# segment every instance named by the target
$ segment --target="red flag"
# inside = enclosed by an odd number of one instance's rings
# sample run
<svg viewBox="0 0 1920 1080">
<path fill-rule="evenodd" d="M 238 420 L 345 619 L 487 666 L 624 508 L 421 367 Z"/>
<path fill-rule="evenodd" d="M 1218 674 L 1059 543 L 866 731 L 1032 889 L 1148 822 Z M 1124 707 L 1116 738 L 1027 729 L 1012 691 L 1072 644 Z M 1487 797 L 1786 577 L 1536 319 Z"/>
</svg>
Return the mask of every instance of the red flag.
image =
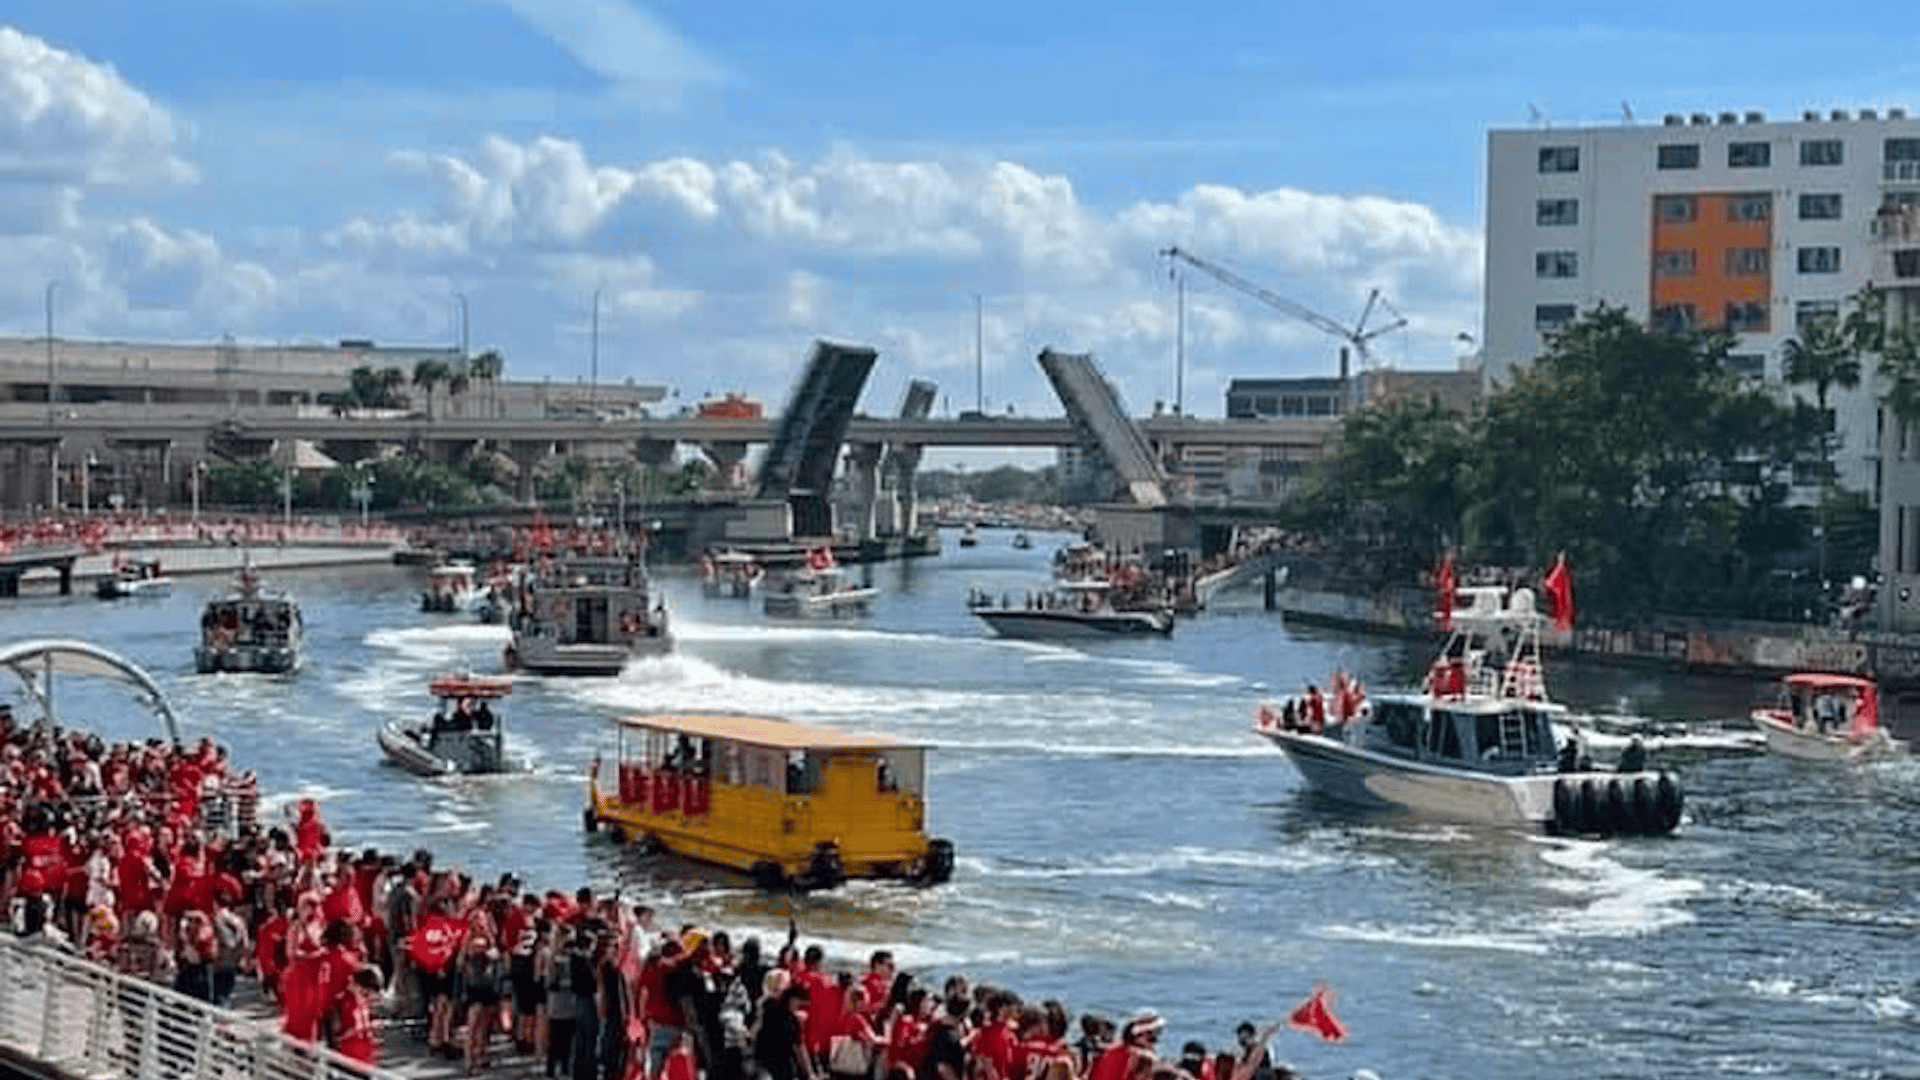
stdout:
<svg viewBox="0 0 1920 1080">
<path fill-rule="evenodd" d="M 1454 603 L 1455 575 L 1452 552 L 1444 553 L 1434 575 L 1436 602 L 1435 617 L 1437 628 L 1444 632 L 1451 632 L 1451 616 Z"/>
<path fill-rule="evenodd" d="M 1575 613 L 1572 580 L 1563 552 L 1544 578 L 1543 592 L 1549 602 L 1550 613 L 1555 627 L 1564 630 L 1571 629 L 1575 619 Z"/>
<path fill-rule="evenodd" d="M 1348 1033 L 1347 1027 L 1332 1013 L 1329 1000 L 1331 991 L 1327 986 L 1320 986 L 1304 1001 L 1295 1007 L 1289 1015 L 1287 1024 L 1297 1030 L 1313 1032 L 1325 1041 L 1334 1042 L 1344 1041 Z"/>
</svg>

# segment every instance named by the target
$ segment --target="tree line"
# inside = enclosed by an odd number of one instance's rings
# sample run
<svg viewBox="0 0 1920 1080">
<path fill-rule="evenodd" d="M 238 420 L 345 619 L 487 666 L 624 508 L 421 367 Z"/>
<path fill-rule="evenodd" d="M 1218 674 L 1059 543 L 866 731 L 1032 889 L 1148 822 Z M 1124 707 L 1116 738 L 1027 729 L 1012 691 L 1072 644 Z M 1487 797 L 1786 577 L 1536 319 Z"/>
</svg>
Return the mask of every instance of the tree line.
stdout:
<svg viewBox="0 0 1920 1080">
<path fill-rule="evenodd" d="M 1404 582 L 1429 568 L 1449 549 L 1464 563 L 1538 568 L 1564 551 L 1582 579 L 1583 611 L 1626 619 L 1656 613 L 1721 617 L 1820 618 L 1823 604 L 1853 575 L 1871 575 L 1878 547 L 1878 513 L 1867 493 L 1836 485 L 1831 457 L 1835 442 L 1829 395 L 1869 378 L 1890 422 L 1920 421 L 1920 328 L 1889 321 L 1885 294 L 1870 287 L 1847 300 L 1841 310 L 1809 319 L 1782 349 L 1784 382 L 1806 392 L 1787 395 L 1728 365 L 1736 339 L 1724 330 L 1642 325 L 1621 308 L 1601 304 L 1549 336 L 1545 351 L 1465 415 L 1431 401 L 1396 400 L 1360 410 L 1344 420 L 1336 448 L 1311 478 L 1309 493 L 1292 508 L 1288 523 L 1317 535 L 1352 571 Z"/>
</svg>

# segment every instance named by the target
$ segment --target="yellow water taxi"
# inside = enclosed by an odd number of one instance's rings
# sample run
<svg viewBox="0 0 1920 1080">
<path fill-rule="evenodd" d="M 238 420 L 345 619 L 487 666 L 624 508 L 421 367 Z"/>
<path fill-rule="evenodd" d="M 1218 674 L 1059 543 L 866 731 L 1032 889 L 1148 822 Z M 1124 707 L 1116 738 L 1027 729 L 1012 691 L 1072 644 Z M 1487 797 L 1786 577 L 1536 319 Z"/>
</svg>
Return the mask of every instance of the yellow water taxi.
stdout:
<svg viewBox="0 0 1920 1080">
<path fill-rule="evenodd" d="M 615 722 L 616 747 L 610 776 L 597 756 L 590 771 L 584 820 L 589 832 L 605 826 L 617 839 L 748 873 L 761 888 L 826 888 L 854 878 L 896 879 L 929 885 L 951 877 L 955 856 L 950 841 L 928 838 L 925 817 L 925 747 L 882 736 L 821 727 L 775 717 L 727 714 L 672 714 L 621 718 Z"/>
</svg>

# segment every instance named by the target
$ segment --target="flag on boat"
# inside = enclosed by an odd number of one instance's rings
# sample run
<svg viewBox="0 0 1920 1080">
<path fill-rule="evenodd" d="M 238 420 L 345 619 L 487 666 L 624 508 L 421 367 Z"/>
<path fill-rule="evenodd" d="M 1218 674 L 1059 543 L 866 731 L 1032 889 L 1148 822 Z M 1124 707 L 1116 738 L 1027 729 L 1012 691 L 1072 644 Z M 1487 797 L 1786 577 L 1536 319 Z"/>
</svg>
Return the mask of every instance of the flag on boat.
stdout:
<svg viewBox="0 0 1920 1080">
<path fill-rule="evenodd" d="M 1451 632 L 1451 618 L 1456 584 L 1453 557 L 1451 551 L 1444 552 L 1434 572 L 1435 594 L 1435 617 L 1437 628 L 1443 632 Z"/>
<path fill-rule="evenodd" d="M 1544 578 L 1542 590 L 1547 601 L 1552 622 L 1557 629 L 1567 630 L 1572 628 L 1575 620 L 1575 612 L 1572 579 L 1565 555 L 1561 553 Z"/>
<path fill-rule="evenodd" d="M 1347 1036 L 1349 1028 L 1333 1014 L 1330 1005 L 1331 988 L 1323 985 L 1316 988 L 1309 997 L 1294 1008 L 1288 1017 L 1288 1025 L 1297 1030 L 1313 1032 L 1325 1041 L 1334 1042 L 1343 1041 Z"/>
<path fill-rule="evenodd" d="M 807 556 L 807 566 L 814 571 L 823 571 L 833 568 L 836 563 L 831 547 L 826 545 L 821 545 L 810 550 Z"/>
<path fill-rule="evenodd" d="M 1850 736 L 1857 741 L 1863 741 L 1871 736 L 1878 727 L 1878 715 L 1877 690 L 1871 686 L 1863 686 L 1856 693 L 1856 702 L 1850 728 Z"/>
</svg>

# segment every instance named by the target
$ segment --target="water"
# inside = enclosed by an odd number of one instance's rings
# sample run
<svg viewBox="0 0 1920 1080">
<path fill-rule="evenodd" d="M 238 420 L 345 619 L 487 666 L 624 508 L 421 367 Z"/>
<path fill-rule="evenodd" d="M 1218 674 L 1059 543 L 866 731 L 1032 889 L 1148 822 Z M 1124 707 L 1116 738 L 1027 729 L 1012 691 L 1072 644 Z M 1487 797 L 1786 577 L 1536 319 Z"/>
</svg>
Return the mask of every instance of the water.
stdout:
<svg viewBox="0 0 1920 1080">
<path fill-rule="evenodd" d="M 1168 638 L 1060 646 L 994 640 L 963 608 L 968 587 L 1018 594 L 1038 586 L 1058 535 L 1020 552 L 990 529 L 977 547 L 873 569 L 883 594 L 870 618 L 831 625 L 768 625 L 754 604 L 703 599 L 688 576 L 663 574 L 681 649 L 609 679 L 520 680 L 502 708 L 513 748 L 536 762 L 531 776 L 425 782 L 382 764 L 372 733 L 381 722 L 427 711 L 426 680 L 453 667 L 496 672 L 505 630 L 416 611 L 420 571 L 388 567 L 275 574 L 302 599 L 308 628 L 305 668 L 292 679 L 192 674 L 192 629 L 217 577 L 182 579 L 171 598 L 113 603 L 39 595 L 6 602 L 3 637 L 82 636 L 139 662 L 165 687 L 190 736 L 215 734 L 279 796 L 317 795 L 340 842 L 406 852 L 419 844 L 487 879 L 514 870 L 536 888 L 588 883 L 656 904 L 668 924 L 686 920 L 778 941 L 789 918 L 844 963 L 886 946 L 917 973 L 967 975 L 1118 1017 L 1150 1005 L 1169 1017 L 1168 1052 L 1190 1037 L 1221 1048 L 1240 1019 L 1273 1020 L 1324 982 L 1353 1035 L 1337 1046 L 1284 1032 L 1277 1050 L 1311 1078 L 1343 1077 L 1364 1065 L 1388 1077 L 1872 1077 L 1920 1070 L 1920 1020 L 1912 946 L 1920 920 L 1920 765 L 1896 763 L 1836 772 L 1754 755 L 1681 761 L 1690 802 L 1677 837 L 1609 842 L 1554 839 L 1352 812 L 1306 793 L 1286 759 L 1249 732 L 1256 705 L 1342 665 L 1374 687 L 1406 682 L 1426 662 L 1423 645 L 1285 626 L 1251 594 L 1226 598 Z M 931 826 L 960 852 L 955 881 L 933 891 L 870 883 L 801 898 L 761 896 L 733 880 L 665 859 L 645 860 L 580 831 L 583 771 L 615 713 L 718 706 L 888 732 L 932 742 Z M 1674 717 L 1737 717 L 1766 688 L 1745 682 L 1570 667 L 1555 672 L 1557 694 L 1581 709 Z M 120 697 L 68 681 L 59 709 L 122 737 L 152 733 Z"/>
</svg>

